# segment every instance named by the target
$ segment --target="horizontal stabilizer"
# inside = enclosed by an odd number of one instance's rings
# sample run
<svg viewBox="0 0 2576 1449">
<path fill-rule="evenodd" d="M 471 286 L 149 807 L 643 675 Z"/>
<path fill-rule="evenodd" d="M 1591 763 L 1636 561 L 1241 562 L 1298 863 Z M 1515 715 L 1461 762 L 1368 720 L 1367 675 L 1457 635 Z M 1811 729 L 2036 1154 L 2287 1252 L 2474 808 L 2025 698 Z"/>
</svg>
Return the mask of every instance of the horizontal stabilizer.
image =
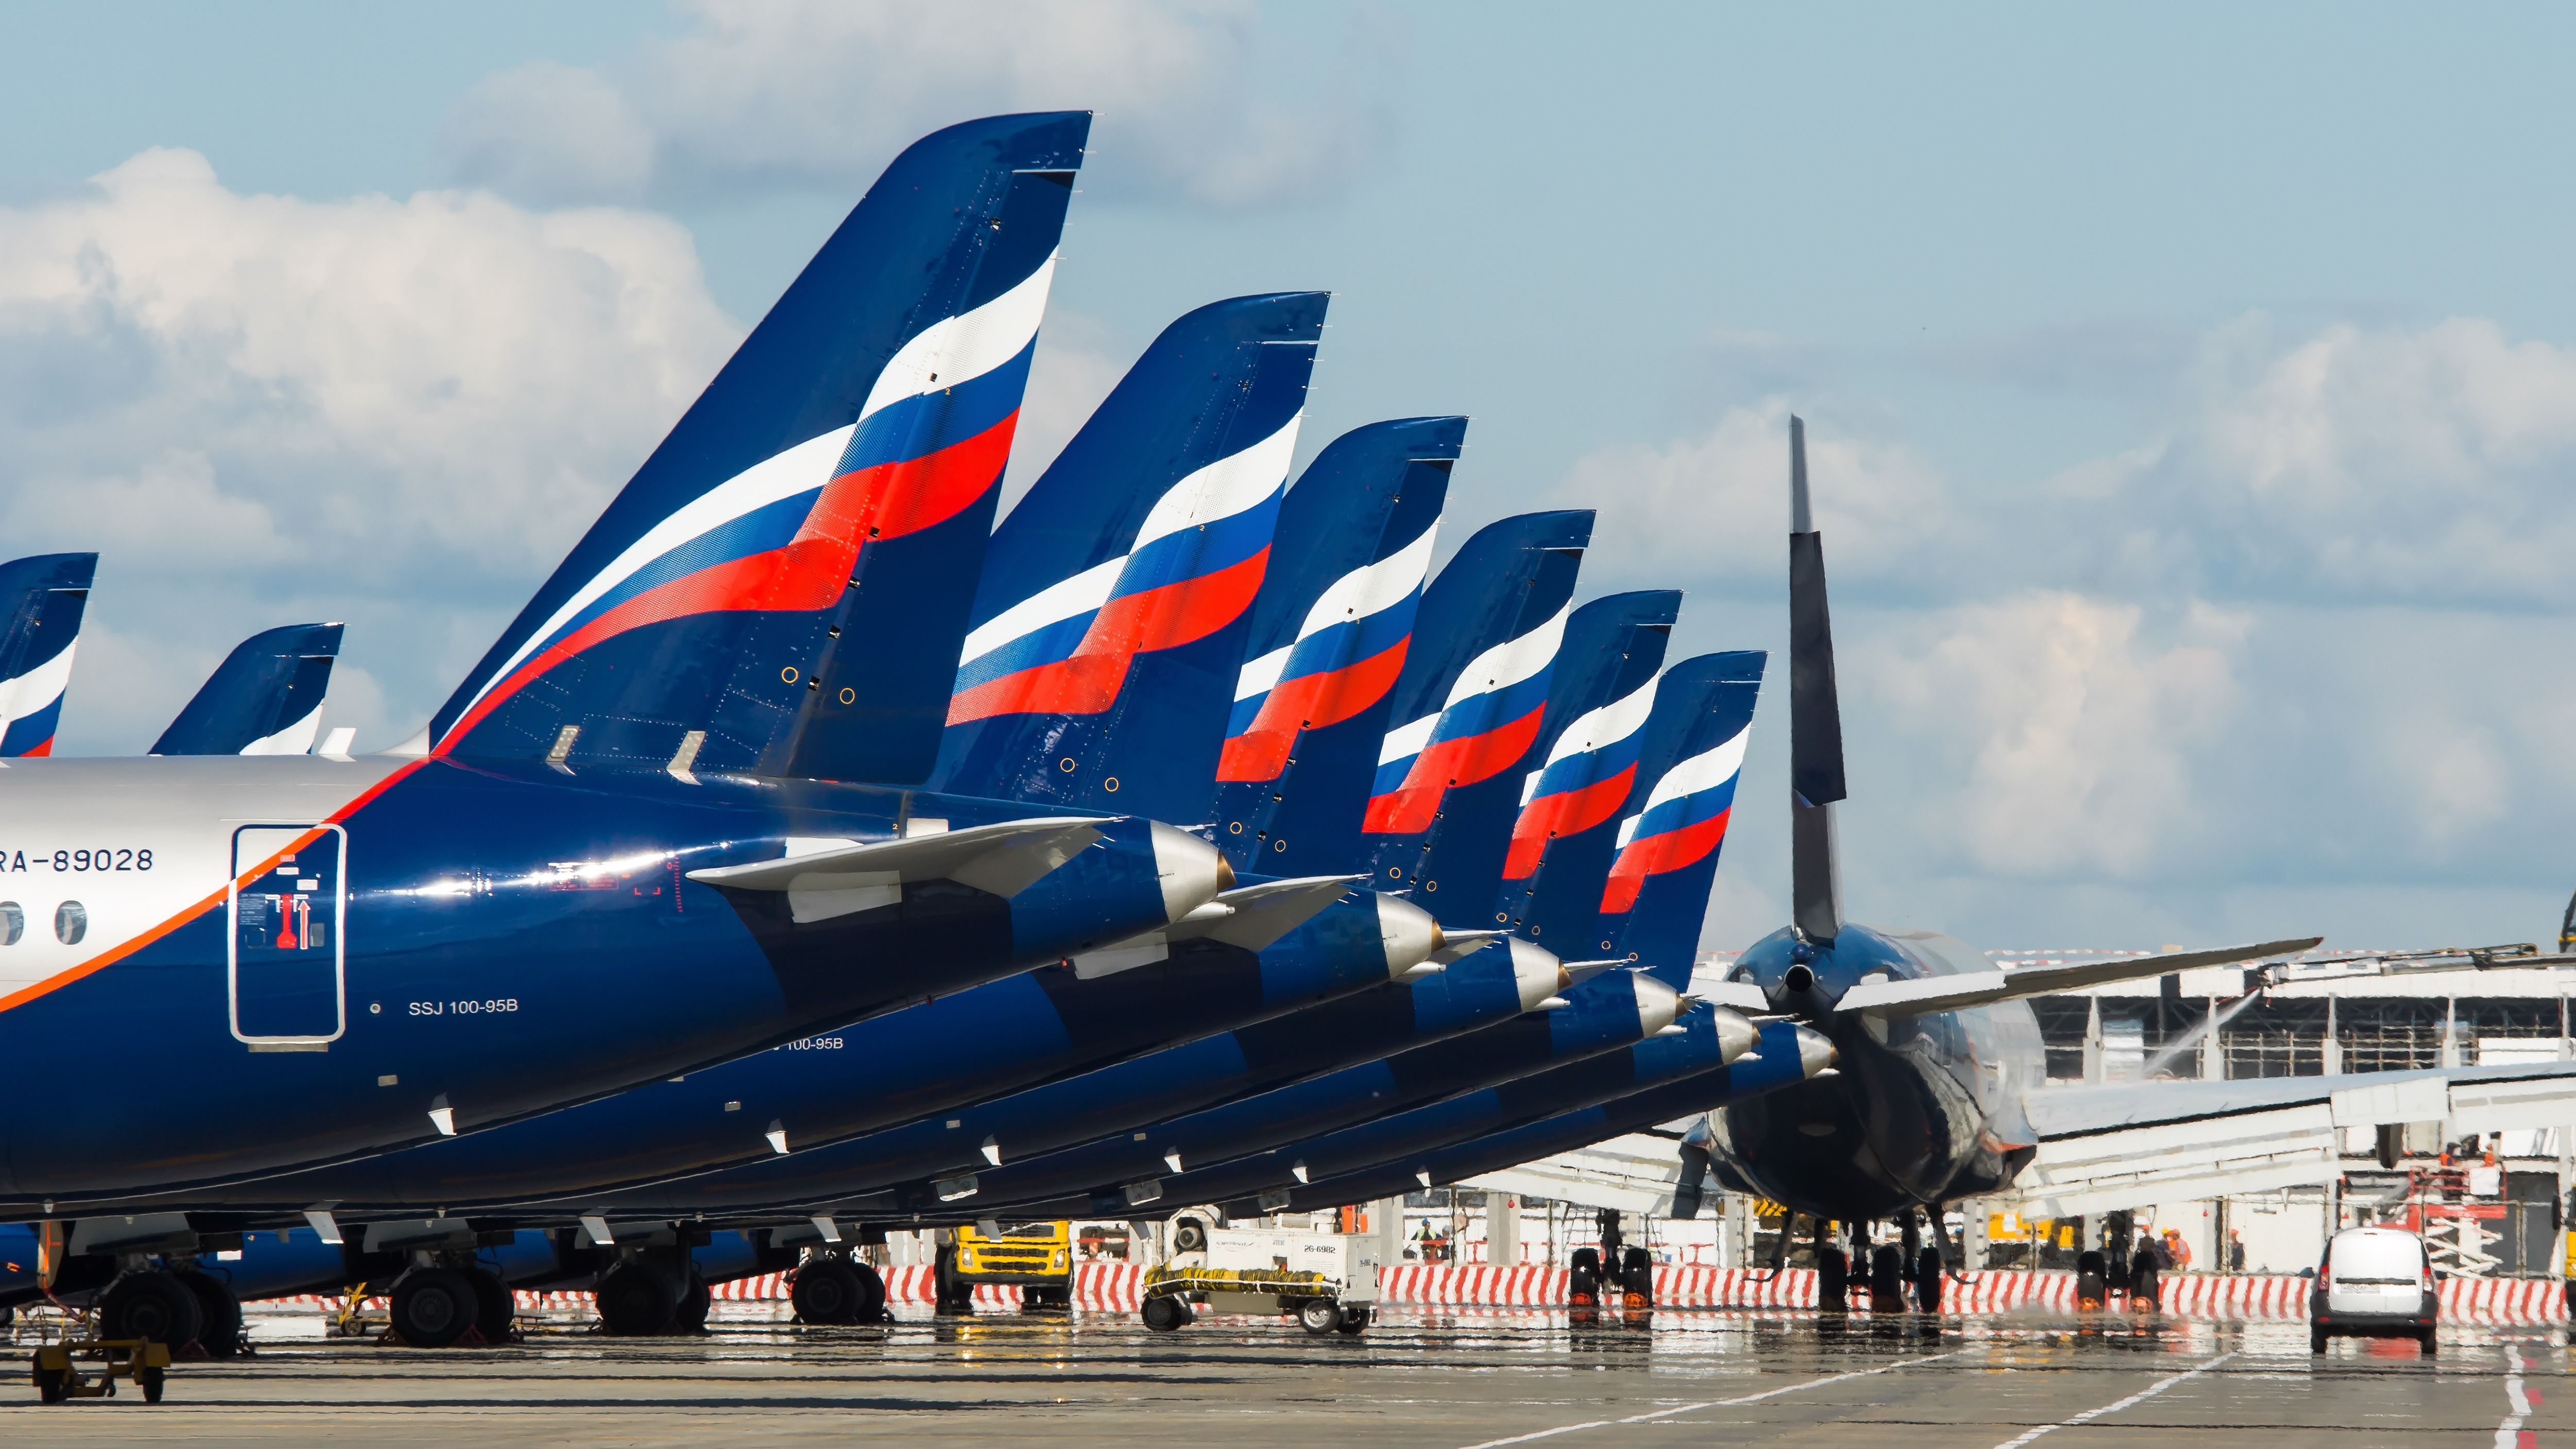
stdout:
<svg viewBox="0 0 2576 1449">
<path fill-rule="evenodd" d="M 1760 985 L 1749 981 L 1712 981 L 1693 981 L 1691 988 L 1693 996 L 1750 1016 L 1771 1016 L 1780 1014 L 1771 1004 Z"/>
<path fill-rule="evenodd" d="M 2303 938 L 2248 945 L 2097 962 L 1988 971 L 1900 980 L 1864 981 L 1844 992 L 1835 1005 L 1836 1012 L 1869 1011 L 1885 1016 L 1910 1016 L 2071 991 L 2104 984 L 2155 977 L 2180 971 L 2292 955 L 2314 948 L 2322 938 Z M 1731 998 L 1713 997 L 1728 1005 L 1736 1004 Z"/>
<path fill-rule="evenodd" d="M 1368 878 L 1357 875 L 1308 877 L 1262 882 L 1227 891 L 1165 932 L 1171 940 L 1210 939 L 1258 952 L 1347 896 Z"/>
<path fill-rule="evenodd" d="M 1099 839 L 1110 820 L 1098 817 L 1040 817 L 878 842 L 831 842 L 818 849 L 796 851 L 781 859 L 690 871 L 689 879 L 732 889 L 787 892 L 794 921 L 809 922 L 899 902 L 903 884 L 945 879 L 1008 898 L 1035 883 Z"/>
<path fill-rule="evenodd" d="M 1443 930 L 1445 944 L 1431 955 L 1431 961 L 1441 965 L 1453 964 L 1480 950 L 1493 941 L 1509 934 L 1502 931 L 1470 930 Z"/>
</svg>

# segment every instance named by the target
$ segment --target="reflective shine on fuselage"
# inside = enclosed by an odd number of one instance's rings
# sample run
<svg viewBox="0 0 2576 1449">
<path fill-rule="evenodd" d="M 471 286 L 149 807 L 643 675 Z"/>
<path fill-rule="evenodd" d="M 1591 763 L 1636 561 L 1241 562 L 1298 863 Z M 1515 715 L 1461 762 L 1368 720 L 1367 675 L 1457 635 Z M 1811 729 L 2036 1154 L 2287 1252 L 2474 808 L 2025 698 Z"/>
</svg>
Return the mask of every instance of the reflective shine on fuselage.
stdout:
<svg viewBox="0 0 2576 1449">
<path fill-rule="evenodd" d="M 1906 1207 L 1956 1200 L 2009 1183 L 2036 1149 L 2020 1102 L 2045 1076 L 2044 1044 L 2028 1004 L 2011 1002 L 1892 1019 L 1865 1012 L 1821 1015 L 1812 1022 L 1831 1037 L 1838 1052 L 1837 1074 L 1750 1098 L 1710 1114 L 1710 1148 L 1720 1178 L 1809 1214 L 1845 1221 L 1887 1218 Z M 1824 1012 L 1849 988 L 1874 975 L 1904 980 L 1993 970 L 1990 960 L 1964 943 L 1936 933 L 1845 924 L 1833 945 L 1813 947 L 1814 986 L 1801 997 L 1784 987 L 1801 945 L 1785 927 L 1744 952 L 1730 975 L 1760 985 L 1778 1009 L 1805 1015 Z"/>
<path fill-rule="evenodd" d="M 890 840 L 932 816 L 951 830 L 1034 814 L 1026 806 L 832 782 L 553 770 L 540 763 L 278 755 L 260 758 L 14 761 L 0 776 L 0 893 L 21 924 L 0 947 L 0 1091 L 14 1106 L 0 1122 L 0 1205 L 111 1198 L 117 1189 L 161 1191 L 434 1138 L 439 1111 L 460 1130 L 678 1072 L 1003 974 L 1081 943 L 1159 924 L 1165 913 L 1145 821 L 1101 821 L 1099 843 L 1012 901 L 943 880 L 904 885 L 900 902 L 799 925 L 782 896 L 691 881 L 692 869 L 779 858 L 791 839 Z"/>
</svg>

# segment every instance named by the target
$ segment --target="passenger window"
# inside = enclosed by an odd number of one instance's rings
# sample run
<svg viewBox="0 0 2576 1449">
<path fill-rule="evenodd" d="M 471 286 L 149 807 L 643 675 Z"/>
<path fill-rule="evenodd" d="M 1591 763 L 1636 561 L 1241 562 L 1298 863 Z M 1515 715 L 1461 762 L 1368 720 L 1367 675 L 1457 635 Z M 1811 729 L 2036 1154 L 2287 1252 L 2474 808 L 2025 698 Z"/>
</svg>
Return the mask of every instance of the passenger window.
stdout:
<svg viewBox="0 0 2576 1449">
<path fill-rule="evenodd" d="M 22 936 L 24 927 L 24 914 L 19 904 L 13 901 L 0 902 L 0 946 L 16 944 Z"/>
<path fill-rule="evenodd" d="M 80 943 L 85 935 L 88 922 L 85 907 L 77 901 L 67 901 L 59 904 L 55 919 L 55 933 L 61 944 L 72 945 Z"/>
</svg>

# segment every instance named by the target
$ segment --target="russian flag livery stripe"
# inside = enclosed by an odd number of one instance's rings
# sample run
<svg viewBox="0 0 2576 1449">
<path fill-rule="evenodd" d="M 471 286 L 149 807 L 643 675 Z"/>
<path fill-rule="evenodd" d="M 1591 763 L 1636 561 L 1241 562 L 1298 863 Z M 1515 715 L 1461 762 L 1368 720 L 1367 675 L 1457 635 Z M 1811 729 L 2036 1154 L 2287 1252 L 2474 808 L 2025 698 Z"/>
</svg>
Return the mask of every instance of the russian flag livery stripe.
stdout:
<svg viewBox="0 0 2576 1449">
<path fill-rule="evenodd" d="M 585 585 L 513 654 L 436 747 L 442 754 L 510 696 L 551 668 L 616 634 L 683 616 L 738 610 L 811 611 L 832 605 L 853 573 L 863 545 L 909 535 L 953 517 L 999 483 L 1055 265 L 1052 256 L 1027 279 L 970 313 L 943 319 L 905 344 L 881 374 L 856 422 L 779 453 L 702 494 L 655 526 Z"/>
<path fill-rule="evenodd" d="M 1641 811 L 1621 823 L 1618 854 L 1613 863 L 1601 903 L 1602 915 L 1624 914 L 1632 909 L 1648 877 L 1682 869 L 1706 859 L 1722 842 L 1750 734 L 1749 724 L 1722 744 L 1677 763 L 1655 784 Z"/>
<path fill-rule="evenodd" d="M 1293 416 L 1268 437 L 1186 475 L 1155 502 L 1125 555 L 1089 568 L 1004 611 L 968 634 L 948 715 L 951 726 L 1007 714 L 1095 715 L 1115 701 L 1136 655 L 1192 644 L 1242 617 L 1261 586 L 1300 419 Z"/>
<path fill-rule="evenodd" d="M 76 652 L 76 640 L 27 672 L 0 683 L 0 757 L 25 758 L 50 756 Z"/>
<path fill-rule="evenodd" d="M 881 683 L 878 715 L 926 714 L 925 739 L 934 731 L 990 530 L 985 526 L 1011 442 L 1089 118 L 1065 113 L 972 121 L 915 142 L 878 180 L 411 748 L 418 754 L 660 762 L 690 733 L 699 767 L 769 769 L 803 745 L 809 674 L 879 656 L 906 666 Z M 870 625 L 839 645 L 865 559 L 880 549 L 927 577 L 910 632 Z M 933 633 L 935 671 L 913 669 Z M 865 763 L 867 751 L 840 750 L 841 763 Z"/>
<path fill-rule="evenodd" d="M 1566 727 L 1543 767 L 1527 776 L 1522 806 L 1514 824 L 1504 870 L 1505 880 L 1525 880 L 1537 871 L 1549 840 L 1593 828 L 1609 820 L 1628 799 L 1633 787 L 1647 720 L 1654 706 L 1655 684 L 1651 678 L 1645 685 L 1608 704 L 1586 712 Z"/>
<path fill-rule="evenodd" d="M 1218 777 L 1222 782 L 1277 780 L 1300 730 L 1341 723 L 1386 697 L 1401 674 L 1415 616 L 1435 545 L 1436 515 L 1415 538 L 1399 544 L 1392 553 L 1335 580 L 1309 610 L 1293 643 L 1246 663 L 1240 676 Z"/>
<path fill-rule="evenodd" d="M 97 558 L 94 552 L 29 556 L 0 565 L 0 634 L 0 758 L 44 757 L 52 751 Z"/>
<path fill-rule="evenodd" d="M 1459 677 L 1442 709 L 1387 733 L 1363 825 L 1367 833 L 1419 834 L 1431 828 L 1446 790 L 1487 780 L 1521 760 L 1539 734 L 1551 674 L 1569 611 L 1560 608 L 1545 623 L 1478 656 Z"/>
</svg>

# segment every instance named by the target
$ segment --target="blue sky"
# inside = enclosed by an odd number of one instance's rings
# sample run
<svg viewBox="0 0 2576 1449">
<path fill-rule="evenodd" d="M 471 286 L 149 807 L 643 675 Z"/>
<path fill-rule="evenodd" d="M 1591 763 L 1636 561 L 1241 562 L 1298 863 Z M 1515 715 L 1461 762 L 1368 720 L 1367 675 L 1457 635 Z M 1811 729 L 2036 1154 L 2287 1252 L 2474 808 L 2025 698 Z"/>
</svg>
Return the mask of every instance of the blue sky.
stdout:
<svg viewBox="0 0 2576 1449">
<path fill-rule="evenodd" d="M 1684 586 L 1684 649 L 1777 643 L 1784 411 L 1811 420 L 1852 713 L 1851 898 L 1863 919 L 1943 926 L 1985 944 L 2129 945 L 2307 931 L 2398 945 L 2540 936 L 2576 878 L 2560 822 L 2576 802 L 2564 488 L 2576 463 L 2576 302 L 2566 285 L 2569 14 L 2307 7 L 1986 8 L 1970 19 L 1908 7 L 1171 6 L 1137 1 L 1081 9 L 516 6 L 0 9 L 0 392 L 0 511 L 14 542 L 108 551 L 63 748 L 138 749 L 234 638 L 297 616 L 351 620 L 338 717 L 385 744 L 415 725 L 897 146 L 939 122 L 1006 106 L 1093 105 L 1102 116 L 1055 295 L 1023 458 L 1043 458 L 1162 321 L 1220 294 L 1317 285 L 1337 292 L 1306 447 L 1376 416 L 1458 410 L 1475 417 L 1446 536 L 1522 507 L 1587 501 L 1604 511 L 1589 587 Z M 1777 729 L 1758 734 L 1709 938 L 1737 945 L 1775 924 L 1785 901 Z"/>
</svg>

